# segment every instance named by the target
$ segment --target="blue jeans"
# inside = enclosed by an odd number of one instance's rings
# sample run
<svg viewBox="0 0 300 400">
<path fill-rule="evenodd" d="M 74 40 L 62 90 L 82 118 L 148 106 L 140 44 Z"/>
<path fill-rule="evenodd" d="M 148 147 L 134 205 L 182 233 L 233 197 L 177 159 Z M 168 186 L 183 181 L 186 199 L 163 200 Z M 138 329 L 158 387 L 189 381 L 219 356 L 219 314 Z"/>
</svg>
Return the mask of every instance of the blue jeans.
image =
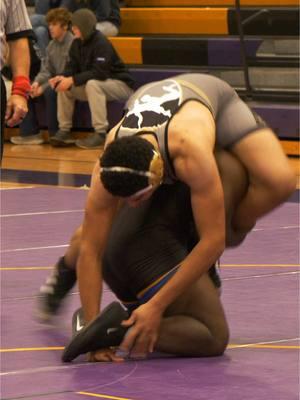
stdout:
<svg viewBox="0 0 300 400">
<path fill-rule="evenodd" d="M 44 15 L 49 11 L 50 7 L 50 1 L 48 0 L 35 0 L 35 13 L 38 14 L 42 14 Z"/>
<path fill-rule="evenodd" d="M 44 95 L 46 111 L 46 122 L 49 134 L 49 136 L 54 136 L 58 129 L 57 110 L 57 93 L 50 87 L 45 90 Z M 35 104 L 39 100 L 29 98 L 28 103 L 28 112 L 24 119 L 20 125 L 20 136 L 28 136 L 38 134 L 40 129 Z"/>
<path fill-rule="evenodd" d="M 50 87 L 49 87 L 45 90 L 44 95 L 44 96 L 46 103 L 46 116 L 48 131 L 50 136 L 54 136 L 58 129 L 57 108 L 57 92 Z"/>
<path fill-rule="evenodd" d="M 59 7 L 64 7 L 70 10 L 71 11 L 73 11 L 71 5 L 73 2 L 73 0 L 35 0 L 35 13 L 38 14 L 44 14 L 44 15 L 50 10 L 48 9 Z"/>
<path fill-rule="evenodd" d="M 45 57 L 46 53 L 46 47 L 48 46 L 50 39 L 48 28 L 45 16 L 41 14 L 34 14 L 30 16 L 31 23 L 35 34 L 37 39 L 37 43 L 39 48 L 41 52 L 42 57 Z"/>
<path fill-rule="evenodd" d="M 25 137 L 26 136 L 34 135 L 39 133 L 39 124 L 37 118 L 35 107 L 35 102 L 37 101 L 29 97 L 28 102 L 28 112 L 23 120 L 20 124 L 19 129 L 20 127 L 20 135 Z"/>
</svg>

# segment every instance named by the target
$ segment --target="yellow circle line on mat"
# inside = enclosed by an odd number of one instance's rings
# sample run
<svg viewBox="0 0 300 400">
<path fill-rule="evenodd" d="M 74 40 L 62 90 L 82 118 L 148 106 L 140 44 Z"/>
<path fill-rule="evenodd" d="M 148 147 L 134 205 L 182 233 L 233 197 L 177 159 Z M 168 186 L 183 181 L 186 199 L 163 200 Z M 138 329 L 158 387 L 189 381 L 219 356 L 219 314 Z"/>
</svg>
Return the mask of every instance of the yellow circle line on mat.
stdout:
<svg viewBox="0 0 300 400">
<path fill-rule="evenodd" d="M 266 349 L 300 349 L 300 345 L 276 345 L 250 344 L 244 344 L 238 345 L 232 344 L 227 346 L 228 349 L 243 348 L 252 348 L 261 349 L 259 348 Z"/>
<path fill-rule="evenodd" d="M 25 348 L 8 348 L 0 349 L 0 353 L 18 352 L 29 351 L 43 351 L 62 350 L 65 348 L 62 346 L 59 346 L 55 347 L 43 347 Z"/>
<path fill-rule="evenodd" d="M 300 349 L 300 345 L 280 345 L 258 344 L 230 344 L 226 347 L 229 349 L 242 348 L 253 348 L 278 349 Z M 46 347 L 24 348 L 6 348 L 0 349 L 0 353 L 24 352 L 29 351 L 51 351 L 62 350 L 65 348 L 62 346 L 59 346 L 55 347 Z"/>
<path fill-rule="evenodd" d="M 87 392 L 76 392 L 76 394 L 86 395 L 87 396 L 100 398 L 116 400 L 133 400 L 131 399 L 122 397 L 112 396 L 113 395 L 98 394 Z"/>
<path fill-rule="evenodd" d="M 53 267 L 1 267 L 0 270 L 49 270 L 53 269 Z"/>
<path fill-rule="evenodd" d="M 252 268 L 259 267 L 300 267 L 300 264 L 222 264 L 221 262 L 220 266 L 221 268 L 225 267 L 254 267 Z"/>
</svg>

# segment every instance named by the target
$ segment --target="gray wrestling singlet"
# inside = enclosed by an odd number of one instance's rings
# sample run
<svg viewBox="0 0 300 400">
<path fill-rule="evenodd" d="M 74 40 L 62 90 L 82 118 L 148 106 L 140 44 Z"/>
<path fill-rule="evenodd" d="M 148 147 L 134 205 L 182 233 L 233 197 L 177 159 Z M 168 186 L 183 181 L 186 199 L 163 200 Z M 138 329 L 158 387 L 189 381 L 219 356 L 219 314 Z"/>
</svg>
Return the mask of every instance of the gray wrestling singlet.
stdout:
<svg viewBox="0 0 300 400">
<path fill-rule="evenodd" d="M 198 101 L 207 107 L 213 115 L 216 125 L 216 145 L 221 148 L 229 148 L 249 133 L 267 125 L 241 100 L 236 92 L 230 85 L 216 77 L 210 75 L 194 73 L 196 74 L 184 74 L 160 81 L 147 84 L 138 89 L 130 98 L 126 105 L 125 117 L 117 132 L 116 137 L 139 135 L 145 132 L 153 132 L 157 139 L 166 168 L 166 184 L 176 180 L 168 152 L 168 126 L 173 117 L 188 100 Z"/>
</svg>

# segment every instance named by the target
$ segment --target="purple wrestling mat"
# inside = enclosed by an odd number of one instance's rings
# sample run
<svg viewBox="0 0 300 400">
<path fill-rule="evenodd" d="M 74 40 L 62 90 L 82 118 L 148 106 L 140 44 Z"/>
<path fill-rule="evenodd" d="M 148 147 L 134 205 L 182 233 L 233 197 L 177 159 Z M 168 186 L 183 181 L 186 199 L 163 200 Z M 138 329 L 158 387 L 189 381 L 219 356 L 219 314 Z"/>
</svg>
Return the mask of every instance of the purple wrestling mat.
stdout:
<svg viewBox="0 0 300 400">
<path fill-rule="evenodd" d="M 92 398 L 126 400 L 295 400 L 299 398 L 299 212 L 299 203 L 286 203 L 261 221 L 239 249 L 225 251 L 221 261 L 221 274 L 223 281 L 222 299 L 231 330 L 230 344 L 224 356 L 215 358 L 177 358 L 155 353 L 146 361 L 126 361 L 118 364 L 108 363 L 89 364 L 83 355 L 70 364 L 63 364 L 60 360 L 63 348 L 71 335 L 71 315 L 79 303 L 77 288 L 72 292 L 62 313 L 53 326 L 44 326 L 35 321 L 33 313 L 39 287 L 44 281 L 52 266 L 64 252 L 73 230 L 81 221 L 87 191 L 78 189 L 66 189 L 55 187 L 37 187 L 33 188 L 3 189 L 1 195 L 1 399 L 50 400 L 83 400 Z M 113 294 L 105 287 L 103 305 L 115 299 Z"/>
</svg>

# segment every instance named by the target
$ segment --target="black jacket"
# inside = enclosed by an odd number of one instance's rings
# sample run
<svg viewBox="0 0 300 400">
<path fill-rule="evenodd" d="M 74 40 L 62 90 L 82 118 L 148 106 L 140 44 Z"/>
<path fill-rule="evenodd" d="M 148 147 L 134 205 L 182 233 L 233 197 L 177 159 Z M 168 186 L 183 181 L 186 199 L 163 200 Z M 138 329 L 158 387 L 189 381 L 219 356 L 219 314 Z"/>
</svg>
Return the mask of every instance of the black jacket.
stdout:
<svg viewBox="0 0 300 400">
<path fill-rule="evenodd" d="M 81 39 L 74 39 L 69 52 L 69 61 L 66 66 L 64 73 L 65 76 L 72 76 L 74 80 L 74 85 L 77 86 L 84 85 L 89 80 L 93 79 L 97 80 L 116 79 L 123 81 L 130 87 L 132 88 L 134 84 L 133 79 L 125 65 L 108 39 L 100 32 L 95 30 L 86 41 L 82 41 Z"/>
</svg>

